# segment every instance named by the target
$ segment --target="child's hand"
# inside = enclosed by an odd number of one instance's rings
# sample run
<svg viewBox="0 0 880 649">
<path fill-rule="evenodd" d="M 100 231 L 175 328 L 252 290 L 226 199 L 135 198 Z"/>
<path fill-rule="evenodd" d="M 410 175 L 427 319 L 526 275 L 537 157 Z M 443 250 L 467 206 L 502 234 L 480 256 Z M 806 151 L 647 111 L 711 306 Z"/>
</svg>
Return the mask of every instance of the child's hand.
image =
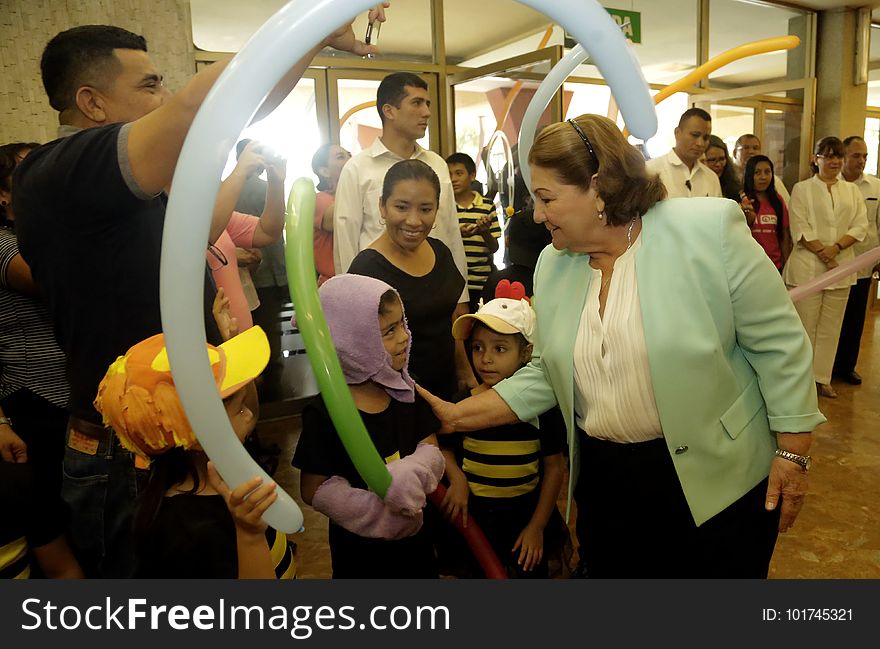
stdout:
<svg viewBox="0 0 880 649">
<path fill-rule="evenodd" d="M 477 226 L 476 224 L 466 224 L 462 223 L 464 224 L 460 224 L 460 232 L 463 237 L 469 237 L 475 234 Z"/>
<path fill-rule="evenodd" d="M 451 482 L 441 503 L 441 509 L 446 517 L 450 520 L 455 520 L 457 516 L 461 515 L 462 526 L 466 528 L 468 519 L 468 504 L 469 490 L 467 480 L 456 480 Z"/>
<path fill-rule="evenodd" d="M 252 478 L 238 486 L 235 490 L 231 490 L 218 474 L 212 462 L 208 462 L 208 480 L 212 487 L 223 497 L 239 531 L 247 535 L 254 536 L 263 535 L 268 526 L 262 519 L 262 515 L 277 500 L 276 483 L 272 482 L 261 485 L 263 479 L 259 477 Z"/>
<path fill-rule="evenodd" d="M 491 227 L 494 216 L 492 214 L 488 214 L 480 217 L 474 225 L 474 232 L 482 234 L 483 233 L 489 232 Z"/>
<path fill-rule="evenodd" d="M 384 499 L 385 504 L 389 507 L 392 512 L 410 516 L 414 516 L 421 512 L 426 503 L 426 494 L 416 467 L 411 461 L 407 462 L 407 457 L 388 463 L 387 468 L 391 476 L 392 480 Z"/>
<path fill-rule="evenodd" d="M 227 341 L 239 333 L 237 319 L 231 315 L 230 308 L 230 300 L 225 294 L 224 290 L 221 286 L 217 290 L 212 307 L 212 312 L 216 323 L 223 341 Z"/>
<path fill-rule="evenodd" d="M 523 570 L 530 571 L 540 562 L 543 556 L 543 530 L 530 523 L 523 530 L 518 537 L 512 549 L 514 553 L 519 547 L 520 553 L 517 562 Z"/>
</svg>

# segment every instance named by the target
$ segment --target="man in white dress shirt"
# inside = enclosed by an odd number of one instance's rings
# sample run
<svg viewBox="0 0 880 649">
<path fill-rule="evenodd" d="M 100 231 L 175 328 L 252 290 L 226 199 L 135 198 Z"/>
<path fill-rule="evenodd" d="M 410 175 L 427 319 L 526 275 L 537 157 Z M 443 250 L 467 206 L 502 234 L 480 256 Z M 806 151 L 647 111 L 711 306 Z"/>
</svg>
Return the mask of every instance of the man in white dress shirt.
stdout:
<svg viewBox="0 0 880 649">
<path fill-rule="evenodd" d="M 755 135 L 750 133 L 741 135 L 735 143 L 733 155 L 737 173 L 741 182 L 746 163 L 752 156 L 762 154 L 762 145 L 760 139 Z M 777 192 L 788 206 L 790 202 L 790 194 L 781 179 L 782 169 L 774 169 L 774 186 Z"/>
<path fill-rule="evenodd" d="M 346 273 L 355 256 L 381 235 L 385 228 L 378 209 L 385 173 L 396 163 L 405 159 L 418 159 L 428 164 L 437 173 L 441 185 L 440 202 L 435 228 L 430 236 L 440 240 L 448 247 L 462 276 L 467 279 L 467 267 L 451 182 L 445 160 L 437 154 L 421 147 L 416 141 L 425 135 L 431 113 L 427 83 L 417 75 L 404 71 L 385 76 L 377 91 L 377 106 L 383 126 L 382 133 L 371 146 L 356 155 L 345 164 L 337 185 L 334 218 L 334 265 L 337 273 Z M 466 284 L 460 302 L 467 303 L 469 298 Z"/>
<path fill-rule="evenodd" d="M 649 160 L 646 164 L 647 172 L 658 174 L 667 189 L 667 198 L 686 197 L 722 197 L 718 176 L 708 167 L 700 161 L 707 148 L 711 131 L 711 116 L 705 111 L 699 108 L 690 108 L 682 114 L 679 124 L 674 131 L 676 143 L 674 148 L 664 156 Z"/>
<path fill-rule="evenodd" d="M 858 385 L 862 383 L 862 379 L 855 369 L 863 330 L 871 282 L 871 275 L 875 267 L 870 266 L 858 271 L 856 284 L 851 287 L 838 343 L 834 366 L 834 374 L 849 384 Z M 880 179 L 864 173 L 868 152 L 866 144 L 861 136 L 848 136 L 844 141 L 844 162 L 841 174 L 842 179 L 856 184 L 865 200 L 867 212 L 868 230 L 864 240 L 853 245 L 854 254 L 857 256 L 880 245 L 878 238 L 880 195 Z"/>
</svg>

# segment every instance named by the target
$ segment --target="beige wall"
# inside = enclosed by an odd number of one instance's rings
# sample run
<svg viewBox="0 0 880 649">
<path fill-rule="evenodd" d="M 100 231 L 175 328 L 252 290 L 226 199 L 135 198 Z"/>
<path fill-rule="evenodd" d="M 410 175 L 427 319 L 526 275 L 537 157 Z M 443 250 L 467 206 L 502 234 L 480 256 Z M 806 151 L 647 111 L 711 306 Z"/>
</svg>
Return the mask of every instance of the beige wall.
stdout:
<svg viewBox="0 0 880 649">
<path fill-rule="evenodd" d="M 0 20 L 0 143 L 18 140 L 45 142 L 54 139 L 58 123 L 57 114 L 49 105 L 40 79 L 39 62 L 45 44 L 57 33 L 71 27 L 87 24 L 113 24 L 143 35 L 146 39 L 151 56 L 165 77 L 171 91 L 178 90 L 195 71 L 189 1 L 184 0 L 4 0 Z"/>
</svg>

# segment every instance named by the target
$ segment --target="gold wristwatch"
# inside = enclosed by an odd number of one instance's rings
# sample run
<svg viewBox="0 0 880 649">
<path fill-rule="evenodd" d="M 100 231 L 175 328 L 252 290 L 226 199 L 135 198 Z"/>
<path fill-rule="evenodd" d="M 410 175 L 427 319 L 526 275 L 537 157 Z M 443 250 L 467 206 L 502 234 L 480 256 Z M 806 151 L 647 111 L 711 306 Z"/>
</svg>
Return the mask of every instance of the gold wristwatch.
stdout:
<svg viewBox="0 0 880 649">
<path fill-rule="evenodd" d="M 807 455 L 799 455 L 792 452 L 781 449 L 776 449 L 775 454 L 777 456 L 798 464 L 805 472 L 809 471 L 811 464 L 811 456 Z"/>
</svg>

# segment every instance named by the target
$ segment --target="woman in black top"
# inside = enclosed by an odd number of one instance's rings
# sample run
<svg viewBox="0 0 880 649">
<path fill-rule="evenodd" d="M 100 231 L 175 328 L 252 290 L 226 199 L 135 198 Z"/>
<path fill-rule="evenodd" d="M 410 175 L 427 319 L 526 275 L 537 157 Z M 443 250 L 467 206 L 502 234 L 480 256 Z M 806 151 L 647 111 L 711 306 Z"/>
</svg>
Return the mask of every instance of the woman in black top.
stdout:
<svg viewBox="0 0 880 649">
<path fill-rule="evenodd" d="M 431 392 L 451 397 L 456 388 L 456 348 L 451 332 L 451 325 L 464 284 L 464 279 L 456 267 L 449 249 L 440 241 L 428 236 L 433 228 L 439 204 L 440 183 L 436 174 L 425 162 L 410 159 L 396 163 L 386 174 L 379 206 L 386 228 L 384 233 L 356 256 L 349 269 L 350 273 L 369 276 L 384 281 L 398 291 L 404 304 L 409 327 L 412 333 L 412 346 L 409 368 L 415 380 Z"/>
</svg>

